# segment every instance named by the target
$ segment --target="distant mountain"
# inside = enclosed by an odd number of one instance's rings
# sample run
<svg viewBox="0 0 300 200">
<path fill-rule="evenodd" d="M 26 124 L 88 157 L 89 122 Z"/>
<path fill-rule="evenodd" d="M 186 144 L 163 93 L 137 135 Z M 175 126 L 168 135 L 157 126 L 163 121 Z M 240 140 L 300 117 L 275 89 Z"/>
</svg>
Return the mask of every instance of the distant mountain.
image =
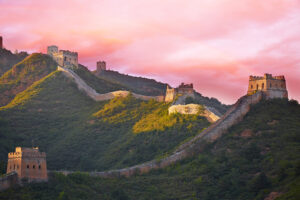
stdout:
<svg viewBox="0 0 300 200">
<path fill-rule="evenodd" d="M 28 185 L 22 188 L 14 188 L 0 193 L 0 199 L 17 199 L 22 196 L 34 199 L 133 199 L 141 200 L 152 199 L 189 199 L 218 200 L 222 199 L 247 200 L 259 199 L 264 200 L 300 200 L 300 137 L 299 133 L 300 119 L 300 105 L 295 101 L 289 101 L 285 99 L 275 99 L 261 102 L 251 107 L 251 109 L 241 122 L 233 126 L 220 138 L 213 142 L 201 144 L 191 151 L 192 156 L 166 168 L 152 171 L 147 174 L 133 176 L 129 178 L 103 178 L 91 177 L 83 173 L 77 173 L 66 176 L 56 173 L 51 175 L 49 183 L 35 184 Z M 100 117 L 105 111 L 95 114 Z M 113 110 L 111 106 L 105 109 Z M 148 140 L 142 140 L 146 145 Z M 73 154 L 70 149 L 69 155 Z"/>
<path fill-rule="evenodd" d="M 27 57 L 23 60 L 14 66 L 0 77 L 0 106 L 3 106 L 10 102 L 18 93 L 23 91 L 36 81 L 44 77 L 50 73 L 56 70 L 57 66 L 56 62 L 48 56 L 43 54 L 36 53 Z"/>
<path fill-rule="evenodd" d="M 22 52 L 14 54 L 10 51 L 5 49 L 0 49 L 0 77 L 7 71 L 13 67 L 13 65 L 14 65 L 21 61 L 26 57 L 29 55 L 25 52 Z"/>
</svg>

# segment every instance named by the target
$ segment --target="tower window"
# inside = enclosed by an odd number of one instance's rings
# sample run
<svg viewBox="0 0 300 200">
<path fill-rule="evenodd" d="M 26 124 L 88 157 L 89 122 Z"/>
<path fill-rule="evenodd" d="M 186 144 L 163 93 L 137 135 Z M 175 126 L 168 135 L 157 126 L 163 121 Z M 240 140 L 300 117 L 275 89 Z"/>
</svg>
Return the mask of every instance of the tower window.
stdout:
<svg viewBox="0 0 300 200">
<path fill-rule="evenodd" d="M 35 169 L 35 165 L 33 165 L 33 169 Z"/>
<path fill-rule="evenodd" d="M 257 83 L 256 90 L 258 90 L 259 86 Z"/>
<path fill-rule="evenodd" d="M 29 165 L 27 165 L 28 170 L 29 169 Z"/>
<path fill-rule="evenodd" d="M 264 83 L 262 83 L 262 89 L 264 89 Z"/>
<path fill-rule="evenodd" d="M 41 169 L 41 165 L 39 165 L 39 169 Z"/>
<path fill-rule="evenodd" d="M 253 85 L 251 85 L 251 89 L 253 89 Z"/>
</svg>

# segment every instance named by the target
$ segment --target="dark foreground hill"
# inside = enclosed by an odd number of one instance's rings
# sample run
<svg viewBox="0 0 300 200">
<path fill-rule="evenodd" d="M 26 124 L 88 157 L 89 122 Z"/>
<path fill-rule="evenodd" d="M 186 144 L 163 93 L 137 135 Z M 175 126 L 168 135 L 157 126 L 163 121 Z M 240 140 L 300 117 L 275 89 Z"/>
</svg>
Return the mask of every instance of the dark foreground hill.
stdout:
<svg viewBox="0 0 300 200">
<path fill-rule="evenodd" d="M 167 168 L 153 171 L 147 174 L 126 178 L 116 178 L 108 179 L 92 177 L 78 173 L 66 176 L 59 174 L 52 174 L 49 183 L 37 184 L 32 184 L 22 188 L 16 188 L 0 193 L 0 199 L 201 199 L 208 200 L 233 199 L 247 200 L 258 199 L 296 200 L 300 199 L 300 136 L 299 132 L 300 120 L 300 106 L 296 101 L 279 100 L 264 101 L 252 107 L 242 122 L 234 126 L 224 135 L 215 142 L 203 144 L 199 149 L 195 151 L 193 156 Z"/>
<path fill-rule="evenodd" d="M 25 52 L 22 52 L 14 54 L 10 51 L 2 48 L 0 48 L 0 77 L 7 71 L 12 68 L 12 66 L 23 60 L 24 58 L 28 56 L 29 55 Z"/>
</svg>

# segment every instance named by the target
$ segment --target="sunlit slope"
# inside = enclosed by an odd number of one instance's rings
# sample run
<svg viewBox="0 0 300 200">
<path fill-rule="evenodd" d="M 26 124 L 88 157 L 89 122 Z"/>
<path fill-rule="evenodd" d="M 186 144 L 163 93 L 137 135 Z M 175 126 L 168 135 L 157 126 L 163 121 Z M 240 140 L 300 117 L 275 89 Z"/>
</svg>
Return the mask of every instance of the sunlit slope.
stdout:
<svg viewBox="0 0 300 200">
<path fill-rule="evenodd" d="M 3 106 L 9 103 L 18 93 L 23 91 L 36 81 L 46 76 L 50 73 L 56 70 L 57 64 L 47 55 L 36 53 L 27 57 L 27 58 L 15 65 L 13 67 L 0 77 L 0 106 Z"/>
<path fill-rule="evenodd" d="M 20 93 L 7 105 L 0 109 L 0 122 L 1 126 L 0 135 L 1 160 L 6 161 L 8 152 L 13 151 L 15 146 L 39 146 L 41 150 L 47 152 L 48 169 L 95 170 L 101 170 L 129 166 L 150 160 L 169 152 L 186 139 L 193 136 L 209 125 L 206 119 L 198 116 L 168 115 L 168 104 L 151 101 L 144 101 L 138 100 L 131 96 L 124 98 L 118 98 L 103 102 L 95 102 L 78 89 L 74 81 L 59 71 L 55 71 L 44 78 L 36 82 L 26 90 Z M 111 82 L 103 81 L 101 85 L 103 92 L 111 92 Z"/>
</svg>

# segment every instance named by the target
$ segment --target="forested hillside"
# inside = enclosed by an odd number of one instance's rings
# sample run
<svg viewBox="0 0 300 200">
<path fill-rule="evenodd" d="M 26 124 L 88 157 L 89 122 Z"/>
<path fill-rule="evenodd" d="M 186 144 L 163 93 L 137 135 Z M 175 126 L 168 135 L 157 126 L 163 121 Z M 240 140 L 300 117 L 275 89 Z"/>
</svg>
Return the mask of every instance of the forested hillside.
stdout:
<svg viewBox="0 0 300 200">
<path fill-rule="evenodd" d="M 187 116 L 178 114 L 168 115 L 168 104 L 154 101 L 142 101 L 129 96 L 125 98 L 118 98 L 102 102 L 95 102 L 78 89 L 74 81 L 59 71 L 55 71 L 44 78 L 36 82 L 26 90 L 20 93 L 7 105 L 0 108 L 0 118 L 1 128 L 0 133 L 1 153 L 0 157 L 3 162 L 7 160 L 7 153 L 13 151 L 15 146 L 31 146 L 33 141 L 35 146 L 39 146 L 41 150 L 47 152 L 48 169 L 96 170 L 100 170 L 125 167 L 147 161 L 174 149 L 178 144 L 203 130 L 209 123 L 205 118 L 194 115 Z M 102 81 L 101 92 L 109 92 L 118 86 L 111 87 L 111 82 Z"/>
<path fill-rule="evenodd" d="M 297 101 L 277 100 L 264 101 L 252 107 L 242 122 L 234 126 L 223 136 L 213 143 L 207 143 L 196 149 L 193 156 L 167 168 L 153 171 L 147 174 L 126 178 L 99 178 L 77 173 L 66 176 L 59 174 L 51 175 L 49 183 L 29 185 L 23 188 L 10 189 L 0 194 L 0 199 L 87 199 L 198 199 L 211 200 L 230 199 L 251 200 L 255 199 L 262 200 L 266 198 L 280 200 L 298 200 L 300 196 L 300 136 L 298 131 L 300 124 L 300 107 Z"/>
<path fill-rule="evenodd" d="M 23 60 L 24 58 L 28 56 L 29 55 L 25 52 L 15 53 L 15 54 L 10 51 L 3 48 L 0 48 L 0 77 L 7 71 L 12 68 L 12 66 Z"/>
</svg>

